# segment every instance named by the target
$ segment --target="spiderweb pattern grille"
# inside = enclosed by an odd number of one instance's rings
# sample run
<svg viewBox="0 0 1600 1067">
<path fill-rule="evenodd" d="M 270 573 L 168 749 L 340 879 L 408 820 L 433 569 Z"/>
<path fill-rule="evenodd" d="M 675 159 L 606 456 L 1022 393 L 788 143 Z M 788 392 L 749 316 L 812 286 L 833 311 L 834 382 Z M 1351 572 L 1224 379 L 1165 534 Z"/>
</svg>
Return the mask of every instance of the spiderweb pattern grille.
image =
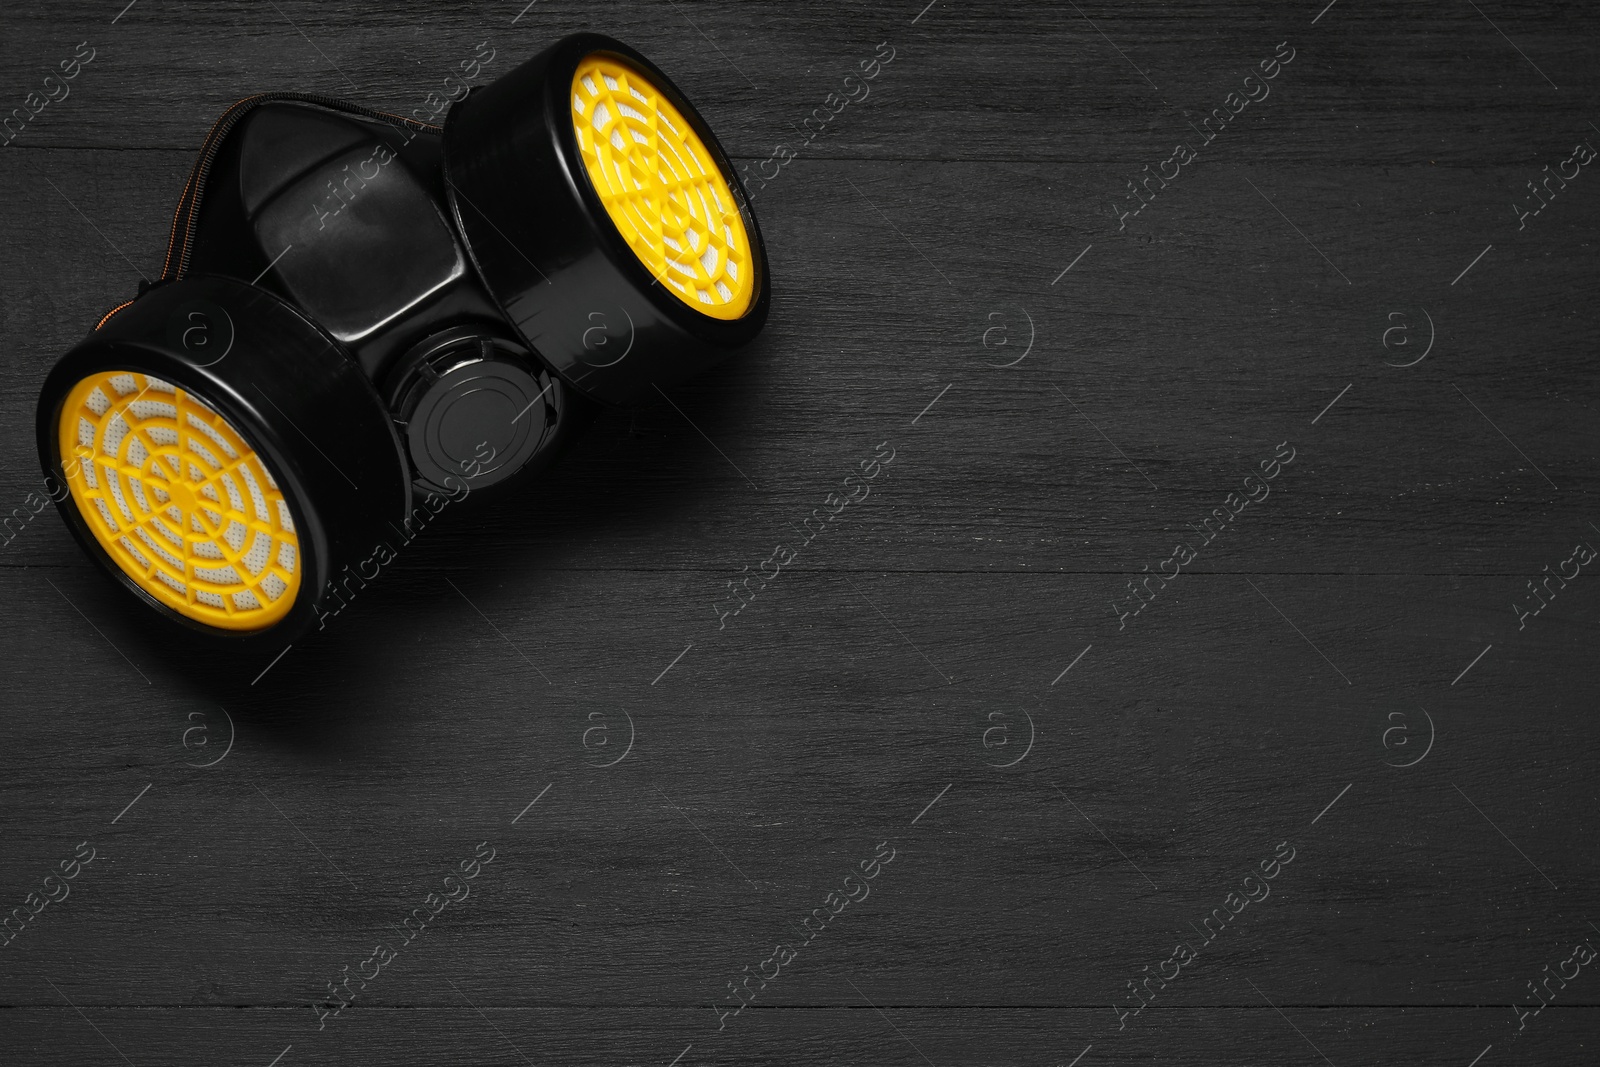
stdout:
<svg viewBox="0 0 1600 1067">
<path fill-rule="evenodd" d="M 684 117 L 639 70 L 615 58 L 594 53 L 580 62 L 572 82 L 572 119 L 586 169 L 613 222 L 641 261 L 674 295 L 706 315 L 728 319 L 740 317 L 749 307 L 754 289 L 750 242 L 733 194 L 710 152 Z"/>
<path fill-rule="evenodd" d="M 295 599 L 302 577 L 299 544 L 284 494 L 261 458 L 225 418 L 191 394 L 155 377 L 131 372 L 105 372 L 86 377 L 73 388 L 63 409 L 58 435 L 68 484 L 79 512 L 105 551 L 142 590 L 187 617 L 222 629 L 259 630 L 285 616 Z"/>
</svg>

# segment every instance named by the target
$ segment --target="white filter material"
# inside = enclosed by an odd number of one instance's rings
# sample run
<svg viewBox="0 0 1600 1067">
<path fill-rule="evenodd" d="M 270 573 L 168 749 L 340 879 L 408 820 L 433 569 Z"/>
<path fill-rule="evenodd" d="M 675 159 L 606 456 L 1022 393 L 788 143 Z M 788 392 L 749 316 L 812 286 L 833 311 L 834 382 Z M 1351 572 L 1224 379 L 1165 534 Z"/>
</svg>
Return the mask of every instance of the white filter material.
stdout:
<svg viewBox="0 0 1600 1067">
<path fill-rule="evenodd" d="M 264 533 L 257 531 L 251 549 L 245 556 L 243 561 L 245 567 L 251 575 L 259 574 L 269 560 L 272 539 Z"/>
</svg>

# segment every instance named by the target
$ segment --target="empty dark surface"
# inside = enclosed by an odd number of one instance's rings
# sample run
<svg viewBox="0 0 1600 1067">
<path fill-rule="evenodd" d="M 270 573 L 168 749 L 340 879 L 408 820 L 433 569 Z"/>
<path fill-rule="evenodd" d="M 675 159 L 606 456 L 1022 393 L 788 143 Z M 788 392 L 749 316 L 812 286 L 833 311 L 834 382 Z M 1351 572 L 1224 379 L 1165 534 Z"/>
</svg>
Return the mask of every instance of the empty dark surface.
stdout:
<svg viewBox="0 0 1600 1067">
<path fill-rule="evenodd" d="M 697 102 L 737 162 L 757 168 L 882 40 L 897 58 L 755 198 L 776 281 L 769 329 L 742 357 L 639 411 L 606 414 L 548 478 L 516 499 L 481 497 L 445 514 L 329 626 L 282 656 L 205 652 L 152 625 L 44 512 L 0 548 L 0 909 L 15 907 L 83 840 L 96 860 L 0 954 L 0 1063 L 29 1064 L 937 1064 L 1593 1064 L 1600 1031 L 1600 964 L 1587 966 L 1521 1029 L 1512 1006 L 1600 929 L 1596 904 L 1600 578 L 1586 570 L 1522 628 L 1513 607 L 1582 540 L 1600 546 L 1596 349 L 1600 179 L 1587 168 L 1519 230 L 1527 183 L 1599 137 L 1593 6 L 1513 2 L 1220 4 L 911 3 L 269 3 L 114 0 L 88 5 L 8 4 L 0 16 L 0 115 L 88 39 L 96 58 L 0 156 L 0 516 L 38 487 L 32 405 L 52 361 L 160 265 L 173 204 L 209 123 L 241 95 L 295 88 L 407 113 L 484 39 L 497 50 L 490 78 L 565 32 L 596 28 L 645 51 Z M 1151 205 L 1119 231 L 1112 207 L 1284 40 L 1296 57 Z M 1283 441 L 1297 457 L 1157 599 L 1119 630 L 1127 580 L 1162 561 Z M 485 840 L 497 859 L 325 1029 L 313 1007 Z M 718 605 L 885 441 L 895 460 L 757 599 L 718 630 Z M 885 840 L 895 861 L 720 1032 L 718 1006 Z M 1137 1017 L 1128 983 L 1152 972 L 1283 841 L 1295 860 Z"/>
</svg>

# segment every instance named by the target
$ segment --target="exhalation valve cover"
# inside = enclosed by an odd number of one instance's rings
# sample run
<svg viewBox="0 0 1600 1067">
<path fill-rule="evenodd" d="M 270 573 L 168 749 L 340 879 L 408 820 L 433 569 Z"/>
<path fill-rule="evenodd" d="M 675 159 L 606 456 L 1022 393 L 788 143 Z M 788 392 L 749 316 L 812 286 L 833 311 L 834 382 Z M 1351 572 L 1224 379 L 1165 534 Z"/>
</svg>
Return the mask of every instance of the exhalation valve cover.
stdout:
<svg viewBox="0 0 1600 1067">
<path fill-rule="evenodd" d="M 47 487 L 83 550 L 150 609 L 193 630 L 221 637 L 289 639 L 344 605 L 337 592 L 387 544 L 408 539 L 444 502 L 493 485 L 507 492 L 553 460 L 602 404 L 633 404 L 720 362 L 762 330 L 771 295 L 758 224 L 711 129 L 664 74 L 622 42 L 587 32 L 566 38 L 453 105 L 442 128 L 313 94 L 275 93 L 240 100 L 211 129 L 178 203 L 162 277 L 108 315 L 55 365 L 41 389 L 36 430 Z"/>
</svg>

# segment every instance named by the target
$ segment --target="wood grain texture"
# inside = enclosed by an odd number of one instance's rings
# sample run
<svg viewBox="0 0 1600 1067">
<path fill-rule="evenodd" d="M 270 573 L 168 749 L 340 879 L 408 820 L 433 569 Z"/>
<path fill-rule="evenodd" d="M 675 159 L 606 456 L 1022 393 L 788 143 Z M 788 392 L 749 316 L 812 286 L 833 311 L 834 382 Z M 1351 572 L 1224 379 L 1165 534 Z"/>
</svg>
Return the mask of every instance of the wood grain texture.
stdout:
<svg viewBox="0 0 1600 1067">
<path fill-rule="evenodd" d="M 32 405 L 57 355 L 158 268 L 172 205 L 202 135 L 226 104 L 253 91 L 298 87 L 406 111 L 480 39 L 497 47 L 496 74 L 563 32 L 596 27 L 633 42 L 681 81 L 741 164 L 763 161 L 881 40 L 898 50 L 872 90 L 755 197 L 778 286 L 769 330 L 742 356 L 642 411 L 607 413 L 536 490 L 450 509 L 325 630 L 282 655 L 208 652 L 149 624 L 86 561 L 48 511 L 0 544 L 0 910 L 18 905 L 83 840 L 97 858 L 0 953 L 0 1063 L 29 1063 L 683 1063 L 1285 1063 L 1588 1064 L 1600 1029 L 1600 977 L 1586 967 L 1519 1031 L 1515 1005 L 1595 929 L 1598 579 L 1585 573 L 1526 621 L 1511 606 L 1596 529 L 1599 180 L 1584 172 L 1522 227 L 1510 204 L 1593 130 L 1595 12 L 1582 5 L 955 4 L 557 3 L 433 4 L 139 3 L 65 12 L 26 3 L 0 12 L 1 113 L 85 39 L 98 50 L 72 89 L 0 153 L 0 520 L 37 485 Z M 1248 109 L 1124 227 L 1112 207 L 1285 39 L 1296 57 Z M 314 1007 L 486 840 L 497 859 L 324 1030 Z M 768 557 L 882 441 L 895 462 L 742 611 L 721 621 L 730 583 Z M 1296 457 L 1209 545 L 1194 530 L 1283 441 Z M 896 858 L 812 941 L 800 924 L 885 840 Z M 1296 858 L 1211 941 L 1197 928 L 1283 841 Z M 716 1006 L 781 943 L 799 955 L 719 1032 Z M 1192 541 L 1197 559 L 1135 617 L 1128 585 Z M 1183 942 L 1200 953 L 1137 1017 L 1130 988 Z"/>
<path fill-rule="evenodd" d="M 806 1012 L 762 1011 L 746 1033 L 709 1034 L 690 1013 L 674 1009 L 470 1008 L 459 995 L 451 1007 L 372 1011 L 350 1016 L 320 1034 L 289 1010 L 194 1009 L 180 1014 L 109 1009 L 90 1013 L 107 1038 L 97 1037 L 70 1009 L 18 1011 L 29 1038 L 27 1063 L 75 1063 L 67 1049 L 118 1061 L 108 1039 L 137 1063 L 265 1062 L 289 1048 L 282 1062 L 341 1063 L 364 1056 L 403 1066 L 453 1060 L 496 1066 L 543 1062 L 666 1063 L 683 1053 L 680 1063 L 783 1064 L 800 1062 L 839 1065 L 868 1061 L 882 1064 L 1068 1062 L 1091 1047 L 1081 1062 L 1142 1063 L 1154 1059 L 1186 1067 L 1222 1062 L 1321 1063 L 1319 1049 L 1339 1064 L 1374 1046 L 1402 1062 L 1468 1062 L 1485 1048 L 1463 1037 L 1482 1022 L 1489 1009 L 1315 1009 L 1285 1003 L 1283 1016 L 1268 1007 L 1198 1011 L 1180 1009 L 1149 1015 L 1122 1031 L 1088 1040 L 1101 1026 L 1090 1010 L 1011 1009 L 984 1011 L 913 1008 L 874 1011 L 842 980 L 840 1001 L 854 997 L 854 1006 L 819 1007 Z M 1566 1053 L 1590 1043 L 1572 1033 L 1581 1021 L 1551 1006 L 1543 1032 L 1532 1028 L 1508 1050 L 1537 1062 L 1586 1063 Z M 466 998 L 476 1001 L 479 987 L 459 982 Z M 86 1032 L 98 1048 L 83 1046 L 79 1032 Z M 1508 1052 L 1498 1043 L 1490 1054 Z"/>
</svg>

